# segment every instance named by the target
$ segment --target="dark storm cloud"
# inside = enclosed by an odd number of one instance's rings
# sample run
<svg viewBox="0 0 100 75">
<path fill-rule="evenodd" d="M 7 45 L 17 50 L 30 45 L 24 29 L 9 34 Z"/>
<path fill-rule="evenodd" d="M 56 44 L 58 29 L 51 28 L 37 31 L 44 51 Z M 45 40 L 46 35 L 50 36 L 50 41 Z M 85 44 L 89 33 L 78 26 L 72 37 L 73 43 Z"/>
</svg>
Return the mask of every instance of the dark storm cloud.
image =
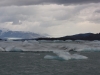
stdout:
<svg viewBox="0 0 100 75">
<path fill-rule="evenodd" d="M 0 6 L 8 6 L 15 5 L 19 6 L 26 5 L 32 5 L 45 4 L 76 4 L 89 3 L 96 3 L 100 2 L 100 0 L 0 0 Z"/>
</svg>

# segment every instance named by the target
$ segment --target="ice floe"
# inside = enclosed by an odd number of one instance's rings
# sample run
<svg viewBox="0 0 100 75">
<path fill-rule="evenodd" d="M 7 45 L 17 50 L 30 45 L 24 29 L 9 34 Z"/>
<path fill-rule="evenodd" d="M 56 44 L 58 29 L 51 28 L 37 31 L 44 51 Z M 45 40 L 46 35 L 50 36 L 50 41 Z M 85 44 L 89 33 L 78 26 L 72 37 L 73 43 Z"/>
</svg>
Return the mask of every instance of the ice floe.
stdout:
<svg viewBox="0 0 100 75">
<path fill-rule="evenodd" d="M 24 41 L 0 41 L 0 51 L 13 51 L 11 50 L 15 51 L 13 50 L 17 51 L 15 50 L 20 51 L 48 51 L 63 50 L 68 52 L 73 51 L 78 51 L 76 52 L 83 51 L 100 51 L 100 41 L 85 41 L 79 42 L 81 40 L 78 40 L 69 42 L 64 42 L 57 40 L 55 41 L 57 42 L 50 42 L 43 40 L 42 39 L 42 43 L 40 40 L 39 42 L 34 40 L 30 41 L 32 40 L 29 41 L 25 40 L 27 41 L 22 42 Z M 71 40 L 66 40 L 69 41 Z M 75 41 L 79 41 L 77 42 Z M 46 42 L 43 42 L 44 41 Z"/>
<path fill-rule="evenodd" d="M 64 60 L 77 59 L 88 59 L 88 57 L 78 54 L 70 54 L 69 52 L 61 51 L 56 50 L 58 51 L 53 51 L 53 54 L 54 52 L 57 56 L 48 55 L 44 56 L 44 59 L 48 59 L 57 60 Z"/>
</svg>

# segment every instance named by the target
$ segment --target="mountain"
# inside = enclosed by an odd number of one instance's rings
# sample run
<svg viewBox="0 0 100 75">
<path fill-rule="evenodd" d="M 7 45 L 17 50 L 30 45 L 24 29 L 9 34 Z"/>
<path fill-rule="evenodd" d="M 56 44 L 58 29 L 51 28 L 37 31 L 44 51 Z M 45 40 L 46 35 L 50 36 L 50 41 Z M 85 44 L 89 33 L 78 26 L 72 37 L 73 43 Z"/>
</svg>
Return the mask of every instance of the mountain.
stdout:
<svg viewBox="0 0 100 75">
<path fill-rule="evenodd" d="M 12 38 L 16 38 L 29 39 L 41 37 L 45 37 L 45 36 L 38 34 L 30 32 L 17 31 L 13 31 L 5 29 L 0 29 L 0 37 L 1 39 Z"/>
<path fill-rule="evenodd" d="M 95 34 L 93 33 L 85 33 L 83 34 L 78 34 L 70 36 L 61 37 L 60 39 L 64 39 L 64 40 L 68 39 L 73 40 L 100 40 L 100 33 Z"/>
<path fill-rule="evenodd" d="M 78 40 L 84 40 L 88 38 L 89 36 L 94 35 L 96 34 L 90 33 L 84 33 L 82 34 L 76 34 L 74 35 L 61 37 L 61 38 L 66 39 L 70 39 L 75 40 L 73 39 Z"/>
<path fill-rule="evenodd" d="M 69 36 L 60 37 L 56 38 L 39 38 L 36 40 L 100 40 L 100 33 L 95 34 L 93 33 L 85 33 L 83 34 L 77 34 Z"/>
</svg>

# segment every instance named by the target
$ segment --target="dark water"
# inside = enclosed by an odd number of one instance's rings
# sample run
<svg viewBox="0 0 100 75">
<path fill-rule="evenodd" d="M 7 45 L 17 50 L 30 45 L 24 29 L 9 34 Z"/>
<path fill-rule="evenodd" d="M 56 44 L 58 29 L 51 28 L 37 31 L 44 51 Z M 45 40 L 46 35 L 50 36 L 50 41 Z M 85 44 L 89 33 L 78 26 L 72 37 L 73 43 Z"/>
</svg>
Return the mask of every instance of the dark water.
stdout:
<svg viewBox="0 0 100 75">
<path fill-rule="evenodd" d="M 0 52 L 0 75 L 100 75 L 100 52 L 87 52 L 81 53 L 81 54 L 86 56 L 90 58 L 89 59 L 83 60 L 70 60 L 66 61 L 52 60 L 48 60 L 44 59 L 44 56 L 48 54 L 53 55 L 52 53 L 35 53 L 27 52 L 29 53 L 21 52 Z"/>
</svg>

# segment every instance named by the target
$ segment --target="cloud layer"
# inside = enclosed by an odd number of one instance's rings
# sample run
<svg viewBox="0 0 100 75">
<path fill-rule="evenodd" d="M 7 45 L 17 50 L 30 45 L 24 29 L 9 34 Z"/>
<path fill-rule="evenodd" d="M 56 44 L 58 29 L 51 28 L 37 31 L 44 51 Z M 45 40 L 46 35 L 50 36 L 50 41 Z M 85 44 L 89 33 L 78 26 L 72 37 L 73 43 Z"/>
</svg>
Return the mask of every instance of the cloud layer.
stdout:
<svg viewBox="0 0 100 75">
<path fill-rule="evenodd" d="M 100 0 L 0 0 L 0 6 L 9 6 L 14 5 L 18 6 L 29 5 L 33 5 L 46 4 L 66 4 L 64 5 L 69 4 L 78 4 L 91 3 L 96 3 L 100 2 Z"/>
<path fill-rule="evenodd" d="M 100 5 L 99 0 L 9 0 L 9 3 L 8 0 L 1 0 L 0 5 L 1 6 L 0 9 L 0 27 L 2 28 L 6 28 L 11 30 L 24 31 L 37 32 L 35 33 L 45 34 L 45 33 L 55 37 L 70 35 L 80 33 L 92 32 L 95 33 L 100 32 Z M 66 5 L 67 4 L 69 5 Z"/>
</svg>

